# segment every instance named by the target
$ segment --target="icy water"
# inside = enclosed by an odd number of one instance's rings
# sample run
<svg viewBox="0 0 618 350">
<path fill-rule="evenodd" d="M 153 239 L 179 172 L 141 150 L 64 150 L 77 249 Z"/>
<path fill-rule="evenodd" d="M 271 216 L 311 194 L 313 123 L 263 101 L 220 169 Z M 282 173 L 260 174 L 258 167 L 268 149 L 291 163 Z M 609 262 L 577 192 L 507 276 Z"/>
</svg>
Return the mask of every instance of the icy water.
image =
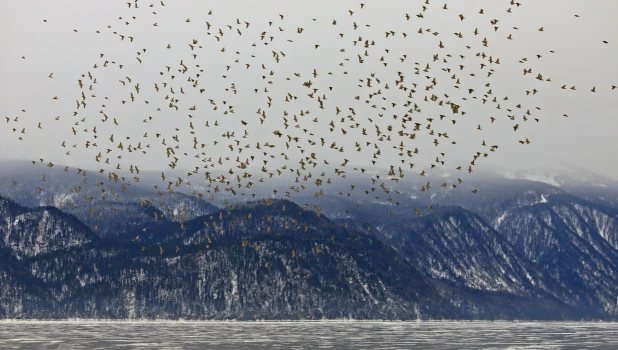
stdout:
<svg viewBox="0 0 618 350">
<path fill-rule="evenodd" d="M 20 321 L 0 321 L 0 349 L 235 349 L 419 349 L 618 349 L 618 323 L 559 323 L 537 322 L 314 322 L 160 322 Z"/>
</svg>

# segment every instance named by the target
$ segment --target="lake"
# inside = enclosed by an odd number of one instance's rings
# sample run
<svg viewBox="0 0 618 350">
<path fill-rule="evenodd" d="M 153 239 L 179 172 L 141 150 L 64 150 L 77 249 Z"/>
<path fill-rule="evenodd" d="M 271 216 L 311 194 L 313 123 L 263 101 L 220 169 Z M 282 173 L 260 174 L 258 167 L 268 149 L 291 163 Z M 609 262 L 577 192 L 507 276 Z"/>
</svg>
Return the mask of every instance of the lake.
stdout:
<svg viewBox="0 0 618 350">
<path fill-rule="evenodd" d="M 241 349 L 426 349 L 618 349 L 618 323 L 540 322 L 483 322 L 477 321 L 391 322 L 336 321 L 314 322 L 218 322 L 160 321 L 0 321 L 0 349 Z"/>
</svg>

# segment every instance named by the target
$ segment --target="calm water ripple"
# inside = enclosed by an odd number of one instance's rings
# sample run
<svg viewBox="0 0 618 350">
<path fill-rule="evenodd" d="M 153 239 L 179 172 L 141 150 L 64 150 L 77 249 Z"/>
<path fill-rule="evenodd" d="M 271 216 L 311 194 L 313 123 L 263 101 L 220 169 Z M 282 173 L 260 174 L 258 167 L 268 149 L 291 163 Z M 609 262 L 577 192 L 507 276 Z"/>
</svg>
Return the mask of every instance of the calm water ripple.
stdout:
<svg viewBox="0 0 618 350">
<path fill-rule="evenodd" d="M 351 349 L 543 349 L 618 349 L 618 323 L 532 322 L 358 322 L 354 321 L 326 322 L 117 322 L 91 321 L 0 321 L 0 349 L 7 349 L 226 349 Z"/>
</svg>

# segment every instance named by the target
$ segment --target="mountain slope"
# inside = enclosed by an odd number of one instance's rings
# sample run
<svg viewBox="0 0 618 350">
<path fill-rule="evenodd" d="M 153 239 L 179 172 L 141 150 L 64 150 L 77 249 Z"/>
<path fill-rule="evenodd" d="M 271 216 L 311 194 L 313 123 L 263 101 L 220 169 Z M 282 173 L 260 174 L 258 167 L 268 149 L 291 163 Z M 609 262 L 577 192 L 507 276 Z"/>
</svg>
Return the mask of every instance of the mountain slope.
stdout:
<svg viewBox="0 0 618 350">
<path fill-rule="evenodd" d="M 556 201 L 558 203 L 544 203 L 540 205 L 523 207 L 512 211 L 504 218 L 499 227 L 501 231 L 510 242 L 529 259 L 537 264 L 565 287 L 575 291 L 580 304 L 585 304 L 614 313 L 617 311 L 616 303 L 616 286 L 618 286 L 618 251 L 600 234 L 596 228 L 586 223 L 586 217 L 579 214 L 582 209 Z"/>
<path fill-rule="evenodd" d="M 525 294 L 526 290 L 532 289 L 538 278 L 532 276 L 538 274 L 527 262 L 518 255 L 506 240 L 476 215 L 457 207 L 438 207 L 422 218 L 412 216 L 408 219 L 398 220 L 384 227 L 382 231 L 390 241 L 395 243 L 423 272 L 437 279 L 454 282 L 474 289 L 490 291 L 502 291 L 517 294 Z"/>
<path fill-rule="evenodd" d="M 31 273 L 15 255 L 9 248 L 5 247 L 0 244 L 0 319 L 29 318 L 46 318 L 53 315 L 52 305 L 49 301 L 51 296 L 45 289 L 45 284 L 38 279 L 33 277 Z"/>
<path fill-rule="evenodd" d="M 0 245 L 10 249 L 19 256 L 24 255 L 29 256 L 82 245 L 99 239 L 92 231 L 73 216 L 52 207 L 26 208 L 20 206 L 12 201 L 0 196 Z"/>
</svg>

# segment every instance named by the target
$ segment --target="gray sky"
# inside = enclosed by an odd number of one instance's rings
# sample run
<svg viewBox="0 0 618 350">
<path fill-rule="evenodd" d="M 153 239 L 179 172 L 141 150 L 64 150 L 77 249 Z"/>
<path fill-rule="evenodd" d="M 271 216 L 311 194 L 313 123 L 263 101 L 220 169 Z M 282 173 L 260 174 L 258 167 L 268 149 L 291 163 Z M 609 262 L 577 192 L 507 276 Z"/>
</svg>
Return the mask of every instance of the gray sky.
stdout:
<svg viewBox="0 0 618 350">
<path fill-rule="evenodd" d="M 449 167 L 468 166 L 474 151 L 489 152 L 481 143 L 500 147 L 479 162 L 518 168 L 538 166 L 549 160 L 566 161 L 618 180 L 618 117 L 618 89 L 611 91 L 611 85 L 618 85 L 618 24 L 615 20 L 618 4 L 615 0 L 574 1 L 568 0 L 520 1 L 521 7 L 511 6 L 507 0 L 432 1 L 423 12 L 424 1 L 366 1 L 362 10 L 358 1 L 233 1 L 166 1 L 164 8 L 157 2 L 139 0 L 139 8 L 128 8 L 126 1 L 91 0 L 24 0 L 0 2 L 2 60 L 0 64 L 0 159 L 37 159 L 86 168 L 127 169 L 131 163 L 145 170 L 167 170 L 170 161 L 160 140 L 175 148 L 179 168 L 203 167 L 222 156 L 231 159 L 222 169 L 236 166 L 234 159 L 254 156 L 258 170 L 264 162 L 298 168 L 299 144 L 307 156 L 314 151 L 318 160 L 338 164 L 348 158 L 349 166 L 369 166 L 377 143 L 381 153 L 375 166 L 400 166 L 411 175 L 428 169 L 438 155 Z M 448 106 L 423 100 L 433 95 L 460 105 L 467 115 L 454 115 Z M 396 86 L 399 71 L 407 88 L 417 85 L 413 99 Z M 396 134 L 400 130 L 411 134 L 416 122 L 423 124 L 414 141 Z M 413 158 L 398 156 L 400 141 L 406 150 L 420 149 Z M 303 83 L 310 79 L 318 90 L 312 99 Z M 275 137 L 273 130 L 300 140 L 286 148 L 287 136 Z M 392 139 L 377 142 L 376 125 Z M 109 165 L 94 162 L 99 152 L 111 160 Z M 408 112 L 413 120 L 401 129 L 401 117 Z M 83 90 L 87 107 L 76 109 L 76 100 L 81 101 Z M 432 118 L 433 136 L 428 135 L 426 118 Z M 220 135 L 232 130 L 238 143 Z M 165 95 L 180 99 L 172 109 Z M 125 148 L 140 144 L 147 154 Z M 262 125 L 257 109 L 265 110 L 267 117 Z M 324 109 L 320 109 L 317 97 L 325 95 Z M 526 122 L 522 118 L 528 108 L 532 114 Z M 346 152 L 328 148 L 334 142 Z M 407 112 L 416 102 L 421 111 Z M 283 52 L 276 63 L 272 51 Z M 181 59 L 188 70 L 179 73 Z M 197 138 L 199 150 L 193 149 L 193 137 Z M 364 40 L 376 43 L 365 50 Z M 539 73 L 551 82 L 534 79 Z M 299 98 L 285 102 L 288 93 Z M 264 150 L 266 141 L 277 147 Z M 480 100 L 491 89 L 488 102 Z M 436 135 L 447 131 L 449 140 Z M 223 114 L 232 104 L 234 113 Z M 523 75 L 523 69 L 532 69 L 532 74 Z M 437 84 L 426 91 L 434 77 Z M 371 89 L 366 83 L 373 72 Z M 530 145 L 518 143 L 528 137 Z M 500 65 L 487 60 L 500 58 Z M 396 36 L 384 37 L 392 29 Z M 98 145 L 85 148 L 86 141 Z M 121 140 L 125 151 L 116 148 Z M 496 96 L 500 109 L 491 101 Z M 577 90 L 559 88 L 564 84 Z M 104 123 L 102 111 L 109 117 Z M 97 140 L 92 131 L 97 126 Z"/>
</svg>

